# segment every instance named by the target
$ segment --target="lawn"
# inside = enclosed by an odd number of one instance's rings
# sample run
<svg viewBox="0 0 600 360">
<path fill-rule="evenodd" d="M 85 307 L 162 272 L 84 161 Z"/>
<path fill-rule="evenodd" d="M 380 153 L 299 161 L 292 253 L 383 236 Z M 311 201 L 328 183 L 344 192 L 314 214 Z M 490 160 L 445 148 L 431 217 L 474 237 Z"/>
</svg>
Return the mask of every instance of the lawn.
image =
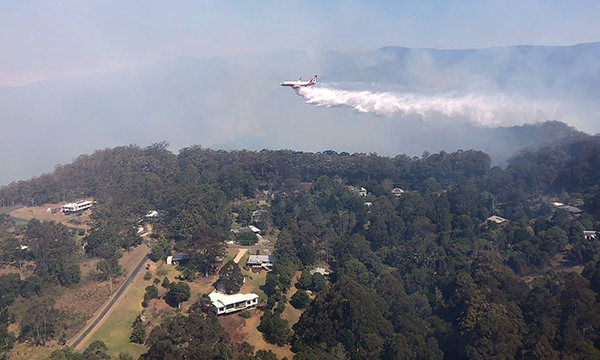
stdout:
<svg viewBox="0 0 600 360">
<path fill-rule="evenodd" d="M 141 305 L 146 286 L 150 285 L 152 281 L 144 281 L 143 277 L 146 271 L 142 270 L 137 275 L 131 284 L 115 304 L 111 310 L 97 327 L 95 331 L 83 341 L 76 350 L 83 351 L 90 343 L 96 340 L 102 340 L 108 345 L 108 353 L 115 358 L 120 352 L 127 352 L 136 358 L 140 355 L 145 352 L 145 347 L 141 345 L 130 343 L 129 338 L 131 331 L 131 324 L 137 316 L 143 309 Z"/>
</svg>

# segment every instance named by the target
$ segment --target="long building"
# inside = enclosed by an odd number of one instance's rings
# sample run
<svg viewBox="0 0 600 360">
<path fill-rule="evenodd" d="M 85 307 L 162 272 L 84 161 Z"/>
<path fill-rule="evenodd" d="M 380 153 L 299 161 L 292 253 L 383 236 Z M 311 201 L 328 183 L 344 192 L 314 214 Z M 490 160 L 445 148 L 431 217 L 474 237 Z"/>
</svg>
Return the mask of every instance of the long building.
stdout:
<svg viewBox="0 0 600 360">
<path fill-rule="evenodd" d="M 95 201 L 81 200 L 74 203 L 70 203 L 66 204 L 61 207 L 61 211 L 66 214 L 69 214 L 78 212 L 86 210 L 90 208 L 94 205 Z"/>
<path fill-rule="evenodd" d="M 258 300 L 259 296 L 253 293 L 247 294 L 242 294 L 240 293 L 232 295 L 229 295 L 213 292 L 208 295 L 213 305 L 216 315 L 226 314 L 250 308 L 254 308 L 258 304 Z"/>
</svg>

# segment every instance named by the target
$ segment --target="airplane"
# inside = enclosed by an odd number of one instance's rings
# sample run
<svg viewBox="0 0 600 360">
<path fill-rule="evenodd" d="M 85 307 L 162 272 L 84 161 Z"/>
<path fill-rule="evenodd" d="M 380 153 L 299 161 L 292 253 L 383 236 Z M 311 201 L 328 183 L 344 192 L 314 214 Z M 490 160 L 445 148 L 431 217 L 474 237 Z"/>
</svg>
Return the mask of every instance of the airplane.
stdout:
<svg viewBox="0 0 600 360">
<path fill-rule="evenodd" d="M 302 81 L 302 77 L 297 81 L 285 81 L 280 83 L 281 86 L 289 86 L 295 89 L 297 89 L 301 87 L 307 87 L 316 84 L 317 79 L 317 75 L 316 75 L 309 81 Z"/>
</svg>

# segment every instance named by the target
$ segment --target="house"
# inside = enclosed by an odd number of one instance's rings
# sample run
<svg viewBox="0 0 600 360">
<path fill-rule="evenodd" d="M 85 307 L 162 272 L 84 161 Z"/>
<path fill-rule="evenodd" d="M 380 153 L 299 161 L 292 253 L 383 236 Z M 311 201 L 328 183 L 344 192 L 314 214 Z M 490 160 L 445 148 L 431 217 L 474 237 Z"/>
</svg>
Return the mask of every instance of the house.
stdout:
<svg viewBox="0 0 600 360">
<path fill-rule="evenodd" d="M 255 222 L 260 221 L 261 218 L 264 213 L 264 211 L 262 210 L 257 210 L 253 212 L 252 213 L 251 218 L 251 222 Z"/>
<path fill-rule="evenodd" d="M 258 228 L 254 226 L 251 225 L 247 227 L 243 227 L 236 229 L 232 230 L 235 235 L 237 235 L 247 233 L 251 233 L 260 234 L 261 230 Z"/>
<path fill-rule="evenodd" d="M 358 187 L 353 186 L 349 185 L 348 188 L 350 191 L 360 196 L 367 196 L 367 190 L 363 187 L 358 188 Z"/>
<path fill-rule="evenodd" d="M 217 315 L 226 314 L 246 309 L 253 308 L 258 304 L 258 300 L 259 296 L 253 293 L 245 294 L 240 293 L 232 295 L 228 295 L 215 292 L 213 292 L 208 295 L 212 303 L 214 310 Z"/>
<path fill-rule="evenodd" d="M 597 232 L 595 231 L 583 231 L 585 241 L 586 240 L 592 240 L 592 239 L 596 240 L 597 238 Z"/>
<path fill-rule="evenodd" d="M 577 207 L 568 205 L 565 205 L 557 207 L 570 213 L 571 214 L 578 214 L 582 213 L 582 210 Z"/>
<path fill-rule="evenodd" d="M 324 269 L 324 268 L 320 266 L 317 266 L 310 270 L 310 275 L 315 275 L 313 274 L 318 273 L 324 276 L 329 275 L 329 272 Z"/>
<path fill-rule="evenodd" d="M 391 191 L 392 193 L 395 197 L 400 197 L 404 192 L 405 191 L 399 188 L 395 188 Z"/>
<path fill-rule="evenodd" d="M 187 260 L 191 259 L 192 255 L 188 254 L 175 254 L 171 256 L 169 256 L 167 257 L 166 262 L 168 265 L 171 265 L 179 263 L 183 261 L 187 261 Z"/>
<path fill-rule="evenodd" d="M 490 216 L 492 217 L 487 218 L 486 222 L 488 222 L 490 221 L 495 223 L 503 227 L 507 225 L 508 225 L 509 221 L 510 220 L 508 220 L 496 215 Z"/>
<path fill-rule="evenodd" d="M 275 260 L 275 256 L 271 255 L 250 255 L 246 263 L 247 266 L 253 269 L 264 269 L 269 270 L 273 267 L 273 263 Z"/>
<path fill-rule="evenodd" d="M 372 206 L 372 202 L 365 202 L 364 205 L 368 207 L 371 207 Z"/>
<path fill-rule="evenodd" d="M 61 207 L 61 211 L 66 214 L 71 214 L 86 210 L 92 207 L 93 206 L 95 202 L 94 201 L 82 200 L 81 200 L 74 203 L 70 203 L 66 204 Z"/>
</svg>

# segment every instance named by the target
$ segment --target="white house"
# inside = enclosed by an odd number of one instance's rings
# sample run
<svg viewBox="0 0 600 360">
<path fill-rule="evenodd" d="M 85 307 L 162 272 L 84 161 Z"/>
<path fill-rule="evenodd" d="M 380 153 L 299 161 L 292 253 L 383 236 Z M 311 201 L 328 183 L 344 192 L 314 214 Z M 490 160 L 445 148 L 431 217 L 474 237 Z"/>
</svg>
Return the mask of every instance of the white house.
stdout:
<svg viewBox="0 0 600 360">
<path fill-rule="evenodd" d="M 78 212 L 83 211 L 90 208 L 94 205 L 95 201 L 81 200 L 74 203 L 70 203 L 66 204 L 61 207 L 61 211 L 64 213 L 69 214 Z"/>
<path fill-rule="evenodd" d="M 395 197 L 401 197 L 404 192 L 405 191 L 400 188 L 395 188 L 391 191 L 392 193 Z"/>
<path fill-rule="evenodd" d="M 506 226 L 509 222 L 509 220 L 508 220 L 496 215 L 494 215 L 487 218 L 487 221 L 491 221 L 501 226 L 502 227 Z"/>
<path fill-rule="evenodd" d="M 214 307 L 215 312 L 217 315 L 226 314 L 246 309 L 253 308 L 258 304 L 258 300 L 259 296 L 253 293 L 247 294 L 242 294 L 240 293 L 232 295 L 228 295 L 215 292 L 213 292 L 208 295 Z"/>
</svg>

